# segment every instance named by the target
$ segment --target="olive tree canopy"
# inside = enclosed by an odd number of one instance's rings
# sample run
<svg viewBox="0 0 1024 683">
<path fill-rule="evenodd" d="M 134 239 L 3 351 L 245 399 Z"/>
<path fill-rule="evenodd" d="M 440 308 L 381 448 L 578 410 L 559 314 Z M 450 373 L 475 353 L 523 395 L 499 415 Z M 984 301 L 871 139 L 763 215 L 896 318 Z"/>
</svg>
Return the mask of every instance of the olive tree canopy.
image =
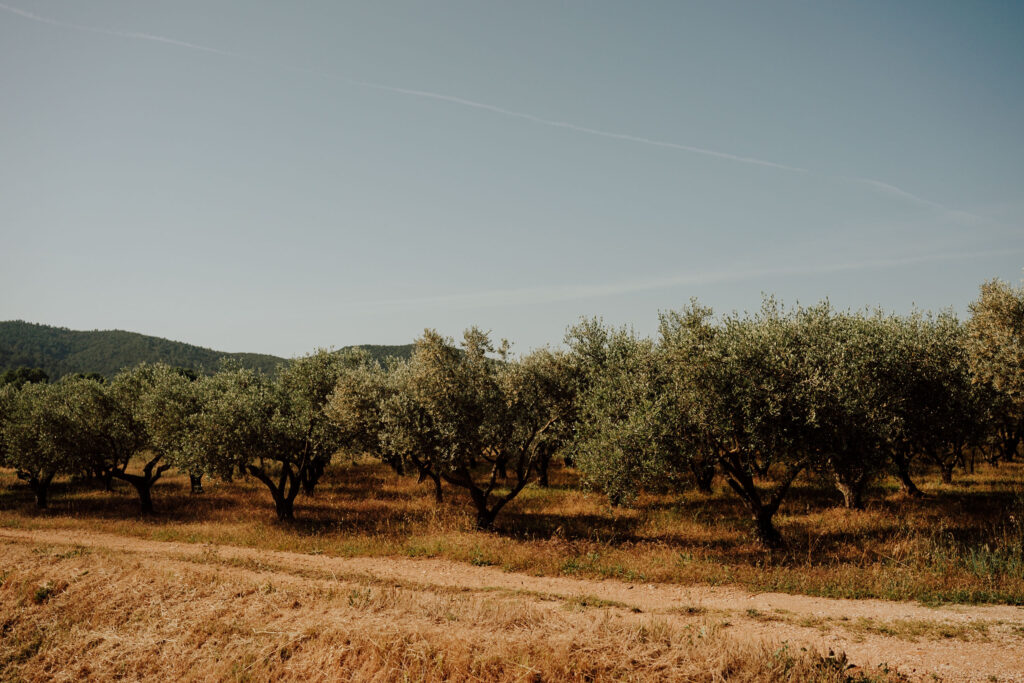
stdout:
<svg viewBox="0 0 1024 683">
<path fill-rule="evenodd" d="M 440 499 L 442 482 L 467 491 L 477 512 L 477 526 L 490 529 L 498 512 L 533 479 L 552 427 L 566 415 L 567 376 L 558 355 L 544 349 L 517 360 L 509 360 L 506 345 L 499 350 L 500 359 L 488 356 L 496 351 L 487 334 L 473 327 L 465 332 L 461 348 L 433 330 L 424 331 L 410 359 L 393 363 L 386 371 L 378 366 L 368 366 L 344 373 L 330 402 L 329 415 L 340 426 L 350 447 L 373 453 L 401 474 L 411 470 L 435 482 L 435 495 Z"/>
<path fill-rule="evenodd" d="M 968 323 L 968 345 L 971 370 L 977 382 L 990 388 L 994 394 L 988 404 L 998 446 L 1004 459 L 1013 459 L 1024 436 L 1024 286 L 1016 287 L 997 279 L 981 285 L 979 298 L 970 305 L 971 317 Z"/>
</svg>

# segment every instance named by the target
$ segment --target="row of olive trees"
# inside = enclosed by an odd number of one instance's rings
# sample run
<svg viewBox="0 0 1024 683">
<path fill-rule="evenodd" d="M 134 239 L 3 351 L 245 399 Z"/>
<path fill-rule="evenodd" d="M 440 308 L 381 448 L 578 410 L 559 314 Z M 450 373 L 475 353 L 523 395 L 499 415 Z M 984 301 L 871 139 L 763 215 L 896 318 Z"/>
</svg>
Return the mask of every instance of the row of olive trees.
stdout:
<svg viewBox="0 0 1024 683">
<path fill-rule="evenodd" d="M 292 519 L 298 493 L 312 494 L 334 453 L 371 454 L 397 471 L 430 481 L 439 502 L 446 486 L 466 491 L 481 529 L 490 527 L 499 511 L 536 477 L 544 484 L 554 454 L 573 460 L 589 484 L 606 492 L 614 504 L 628 501 L 642 489 L 709 489 L 719 475 L 749 509 L 758 537 L 769 546 L 782 543 L 772 520 L 794 481 L 801 476 L 823 477 L 835 484 L 848 507 L 860 507 L 869 484 L 888 469 L 899 478 L 910 495 L 920 494 L 911 477 L 915 460 L 929 460 L 948 482 L 957 463 L 968 467 L 979 450 L 994 460 L 1011 458 L 1019 446 L 1024 418 L 1022 366 L 1024 359 L 1024 291 L 996 281 L 985 285 L 966 327 L 949 314 L 904 316 L 833 311 L 828 304 L 788 310 L 769 298 L 757 314 L 713 318 L 711 311 L 696 304 L 663 315 L 655 341 L 591 320 L 569 329 L 566 351 L 540 350 L 514 360 L 478 329 L 468 329 L 461 345 L 427 330 L 409 360 L 379 364 L 358 351 L 316 353 L 292 362 L 274 378 L 229 364 L 211 377 L 197 378 L 163 365 L 141 365 L 104 384 L 85 377 L 0 389 L 0 458 L 30 484 L 40 505 L 45 505 L 47 488 L 56 474 L 85 474 L 108 484 L 115 477 L 134 486 L 144 512 L 152 511 L 152 485 L 171 467 L 192 475 L 194 488 L 202 475 L 255 478 L 268 488 L 280 519 Z"/>
<path fill-rule="evenodd" d="M 951 314 L 898 316 L 875 313 L 836 312 L 826 303 L 814 307 L 785 309 L 769 298 L 758 313 L 713 319 L 711 311 L 694 303 L 680 311 L 662 314 L 658 340 L 640 339 L 626 329 L 611 329 L 591 320 L 571 329 L 568 341 L 581 373 L 575 460 L 588 482 L 623 501 L 650 487 L 695 487 L 707 490 L 716 471 L 748 508 L 760 541 L 772 547 L 783 542 L 772 520 L 796 478 L 805 474 L 833 481 L 848 508 L 862 508 L 866 488 L 887 469 L 897 476 L 908 494 L 921 495 L 910 475 L 916 458 L 935 465 L 948 483 L 957 464 L 970 469 L 979 451 L 993 462 L 1014 457 L 1024 430 L 1024 291 L 995 281 L 984 286 L 966 326 Z"/>
<path fill-rule="evenodd" d="M 293 517 L 293 501 L 301 488 L 311 493 L 340 444 L 336 427 L 324 418 L 323 406 L 344 366 L 362 362 L 360 355 L 320 352 L 284 367 L 276 379 L 230 364 L 209 378 L 198 378 L 163 364 L 146 364 L 121 372 L 108 383 L 75 376 L 53 384 L 35 383 L 0 388 L 0 459 L 30 485 L 40 507 L 45 507 L 49 485 L 57 474 L 91 476 L 109 484 L 112 479 L 126 481 L 137 491 L 143 514 L 153 512 L 152 487 L 171 467 L 192 475 L 194 491 L 205 473 L 224 477 L 253 476 L 269 488 L 281 520 Z"/>
<path fill-rule="evenodd" d="M 495 351 L 487 335 L 471 328 L 459 350 L 449 340 L 429 331 L 418 341 L 412 358 L 384 367 L 357 350 L 335 353 L 324 351 L 291 362 L 274 377 L 230 364 L 209 377 L 192 377 L 163 364 L 144 364 L 119 374 L 109 383 L 74 376 L 53 384 L 36 383 L 0 388 L 0 459 L 31 486 L 40 507 L 46 507 L 48 487 L 57 474 L 88 476 L 107 484 L 117 478 L 135 487 L 143 514 L 153 512 L 152 488 L 171 467 L 191 475 L 195 492 L 204 474 L 222 478 L 251 477 L 268 487 L 280 520 L 293 519 L 295 499 L 301 491 L 311 495 L 334 455 L 339 452 L 373 454 L 400 473 L 411 472 L 434 483 L 437 499 L 442 499 L 442 482 L 467 491 L 481 528 L 489 528 L 498 513 L 550 459 L 569 432 L 558 429 L 573 396 L 562 355 L 542 350 L 512 363 L 505 348 Z"/>
</svg>

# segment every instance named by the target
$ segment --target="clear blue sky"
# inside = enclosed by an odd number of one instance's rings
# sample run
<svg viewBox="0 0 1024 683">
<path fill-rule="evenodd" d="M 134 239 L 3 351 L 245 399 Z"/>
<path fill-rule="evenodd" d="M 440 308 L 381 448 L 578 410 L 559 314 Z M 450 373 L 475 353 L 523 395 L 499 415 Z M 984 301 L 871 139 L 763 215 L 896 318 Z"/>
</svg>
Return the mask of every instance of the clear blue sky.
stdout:
<svg viewBox="0 0 1024 683">
<path fill-rule="evenodd" d="M 828 296 L 838 307 L 965 308 L 991 276 L 1019 282 L 1024 254 L 1024 3 L 948 2 L 445 2 L 272 2 L 249 0 L 0 0 L 0 317 L 87 329 L 123 328 L 225 350 L 297 355 L 321 346 L 409 342 L 427 326 L 454 336 L 473 323 L 513 340 L 517 351 L 560 341 L 568 324 L 587 314 L 653 333 L 658 312 L 696 298 L 720 311 L 757 308 L 763 291 L 808 304 Z"/>
</svg>

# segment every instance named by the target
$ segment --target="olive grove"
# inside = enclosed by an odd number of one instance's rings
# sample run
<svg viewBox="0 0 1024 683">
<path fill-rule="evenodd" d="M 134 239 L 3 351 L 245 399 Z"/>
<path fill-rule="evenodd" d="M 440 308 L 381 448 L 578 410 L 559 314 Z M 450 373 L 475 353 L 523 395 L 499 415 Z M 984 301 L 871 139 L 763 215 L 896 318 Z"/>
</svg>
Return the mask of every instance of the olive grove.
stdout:
<svg viewBox="0 0 1024 683">
<path fill-rule="evenodd" d="M 828 302 L 787 308 L 769 296 L 757 312 L 719 315 L 695 301 L 661 315 L 654 339 L 586 318 L 567 330 L 564 350 L 540 349 L 517 357 L 479 328 L 469 328 L 460 343 L 427 329 L 407 359 L 378 360 L 358 350 L 320 351 L 284 364 L 274 376 L 229 362 L 206 377 L 157 363 L 124 370 L 108 381 L 89 375 L 67 376 L 55 382 L 9 382 L 0 386 L 0 462 L 28 484 L 39 507 L 46 507 L 51 481 L 64 475 L 105 485 L 122 480 L 137 493 L 141 513 L 154 513 L 153 487 L 172 468 L 190 476 L 197 495 L 202 476 L 255 479 L 266 487 L 279 520 L 293 520 L 298 496 L 312 496 L 332 461 L 368 456 L 428 484 L 438 505 L 461 499 L 471 505 L 478 528 L 492 529 L 500 512 L 533 482 L 546 486 L 552 461 L 575 467 L 584 486 L 603 492 L 611 505 L 630 505 L 644 492 L 707 494 L 723 486 L 742 504 L 756 538 L 768 548 L 784 545 L 776 520 L 796 481 L 825 483 L 834 489 L 834 503 L 853 509 L 868 506 L 876 484 L 891 475 L 911 497 L 922 495 L 914 477 L 928 467 L 950 485 L 958 468 L 970 472 L 978 454 L 993 463 L 1015 459 L 1024 438 L 1024 289 L 994 280 L 983 285 L 965 324 L 950 312 L 897 315 L 878 311 L 836 311 Z"/>
</svg>

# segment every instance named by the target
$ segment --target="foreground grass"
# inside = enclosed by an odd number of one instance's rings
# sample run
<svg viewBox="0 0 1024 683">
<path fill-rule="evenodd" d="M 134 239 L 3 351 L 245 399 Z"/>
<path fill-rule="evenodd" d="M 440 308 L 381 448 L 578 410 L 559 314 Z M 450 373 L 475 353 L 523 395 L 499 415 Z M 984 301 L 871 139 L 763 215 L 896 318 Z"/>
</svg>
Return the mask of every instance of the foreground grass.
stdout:
<svg viewBox="0 0 1024 683">
<path fill-rule="evenodd" d="M 449 490 L 446 503 L 436 506 L 428 489 L 371 462 L 333 468 L 313 498 L 299 498 L 298 521 L 285 526 L 274 521 L 269 496 L 261 486 L 249 482 L 207 483 L 205 495 L 190 496 L 186 477 L 169 477 L 155 488 L 156 518 L 138 518 L 135 499 L 126 488 L 113 494 L 59 481 L 48 512 L 34 511 L 28 490 L 18 487 L 11 472 L 0 473 L 0 524 L 13 527 L 93 530 L 159 540 L 210 543 L 343 556 L 407 556 L 440 557 L 534 574 L 616 578 L 628 581 L 731 584 L 757 591 L 777 591 L 830 597 L 908 599 L 929 603 L 1024 603 L 1024 465 L 981 466 L 975 474 L 958 476 L 952 485 L 940 485 L 936 476 L 919 479 L 927 499 L 906 499 L 890 481 L 873 491 L 867 511 L 837 509 L 837 495 L 813 480 L 799 481 L 777 521 L 789 545 L 784 551 L 766 552 L 750 539 L 747 517 L 738 502 L 721 487 L 712 495 L 643 496 L 634 509 L 610 508 L 604 496 L 578 491 L 573 470 L 556 470 L 550 489 L 529 487 L 499 515 L 496 533 L 475 532 L 468 502 Z"/>
<path fill-rule="evenodd" d="M 886 673 L 851 671 L 844 657 L 797 650 L 784 644 L 743 643 L 729 636 L 726 625 L 701 616 L 683 621 L 617 613 L 615 606 L 583 604 L 566 608 L 523 597 L 412 588 L 400 585 L 363 584 L 350 578 L 309 579 L 272 570 L 118 554 L 72 547 L 42 547 L 9 543 L 2 546 L 0 680 L 309 680 L 538 681 L 542 680 L 839 681 L 892 680 Z"/>
</svg>

